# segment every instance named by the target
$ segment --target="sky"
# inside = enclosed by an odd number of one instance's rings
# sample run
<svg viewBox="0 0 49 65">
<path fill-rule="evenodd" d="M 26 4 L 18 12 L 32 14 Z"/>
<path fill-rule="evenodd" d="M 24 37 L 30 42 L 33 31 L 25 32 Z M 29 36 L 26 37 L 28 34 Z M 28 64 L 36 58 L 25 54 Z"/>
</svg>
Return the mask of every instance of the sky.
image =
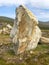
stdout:
<svg viewBox="0 0 49 65">
<path fill-rule="evenodd" d="M 43 21 L 49 21 L 49 0 L 0 0 L 0 16 L 4 16 L 12 18 L 14 18 L 14 20 L 16 15 L 15 14 L 15 9 L 20 5 L 24 5 L 29 9 L 33 12 L 31 13 L 35 13 L 34 14 L 37 18 L 38 20 Z"/>
</svg>

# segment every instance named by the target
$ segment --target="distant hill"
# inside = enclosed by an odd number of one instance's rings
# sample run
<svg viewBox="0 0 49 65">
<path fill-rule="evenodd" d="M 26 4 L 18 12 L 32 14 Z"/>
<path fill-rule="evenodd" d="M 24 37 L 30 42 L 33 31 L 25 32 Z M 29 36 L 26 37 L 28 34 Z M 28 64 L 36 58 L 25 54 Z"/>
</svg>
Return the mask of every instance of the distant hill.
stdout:
<svg viewBox="0 0 49 65">
<path fill-rule="evenodd" d="M 14 25 L 13 24 L 14 19 L 2 16 L 0 16 L 0 28 L 4 27 L 8 24 Z"/>
<path fill-rule="evenodd" d="M 43 22 L 39 21 L 39 27 L 42 29 L 49 29 L 49 21 L 47 22 Z"/>
<path fill-rule="evenodd" d="M 10 24 L 13 25 L 14 19 L 2 16 L 0 16 L 0 28 L 6 25 L 6 24 Z M 42 29 L 49 29 L 49 21 L 47 22 L 45 22 L 39 21 L 39 27 Z"/>
<path fill-rule="evenodd" d="M 0 16 L 0 23 L 8 23 L 12 24 L 14 20 L 14 19 L 2 16 Z"/>
</svg>

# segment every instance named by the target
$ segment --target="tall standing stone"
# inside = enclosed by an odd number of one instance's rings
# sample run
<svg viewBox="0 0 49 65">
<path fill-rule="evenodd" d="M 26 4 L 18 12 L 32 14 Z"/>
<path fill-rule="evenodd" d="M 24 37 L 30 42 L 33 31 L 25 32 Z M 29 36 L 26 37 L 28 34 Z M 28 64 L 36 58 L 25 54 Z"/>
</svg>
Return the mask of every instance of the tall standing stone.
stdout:
<svg viewBox="0 0 49 65">
<path fill-rule="evenodd" d="M 17 53 L 18 54 L 19 54 L 27 50 L 30 50 L 36 48 L 38 43 L 41 36 L 41 31 L 38 26 L 38 21 L 32 12 L 25 7 L 26 6 L 20 5 L 16 10 L 16 18 L 15 19 L 13 28 L 10 35 L 12 39 L 13 43 L 17 44 L 16 45 L 16 49 L 15 49 Z"/>
</svg>

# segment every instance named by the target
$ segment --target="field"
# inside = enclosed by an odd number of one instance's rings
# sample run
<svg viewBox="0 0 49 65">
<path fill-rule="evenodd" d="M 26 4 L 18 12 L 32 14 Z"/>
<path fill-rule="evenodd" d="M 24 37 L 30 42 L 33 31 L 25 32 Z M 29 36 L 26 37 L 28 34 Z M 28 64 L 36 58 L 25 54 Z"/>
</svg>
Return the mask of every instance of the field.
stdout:
<svg viewBox="0 0 49 65">
<path fill-rule="evenodd" d="M 39 44 L 38 44 L 37 48 L 33 50 L 27 51 L 20 55 L 16 55 L 16 51 L 15 44 L 12 43 L 10 39 L 10 35 L 5 34 L 7 35 L 4 34 L 0 34 L 0 65 L 49 65 L 49 44 L 43 44 L 45 43 Z M 44 23 L 46 22 L 41 22 L 40 21 L 39 26 L 42 30 L 43 34 L 42 32 L 42 36 L 49 38 L 49 22 Z M 5 28 L 7 24 L 9 24 L 13 25 L 13 23 L 14 19 L 9 18 L 5 17 L 0 17 L 0 28 L 1 30 L 4 26 Z"/>
<path fill-rule="evenodd" d="M 49 44 L 38 44 L 37 48 L 36 49 L 24 52 L 24 54 L 18 55 L 16 55 L 15 51 L 12 49 L 14 44 L 12 42 L 11 44 L 10 37 L 11 36 L 2 34 L 0 36 L 0 65 L 49 65 Z M 43 36 L 48 37 L 49 37 L 49 30 L 42 30 L 43 34 Z"/>
</svg>

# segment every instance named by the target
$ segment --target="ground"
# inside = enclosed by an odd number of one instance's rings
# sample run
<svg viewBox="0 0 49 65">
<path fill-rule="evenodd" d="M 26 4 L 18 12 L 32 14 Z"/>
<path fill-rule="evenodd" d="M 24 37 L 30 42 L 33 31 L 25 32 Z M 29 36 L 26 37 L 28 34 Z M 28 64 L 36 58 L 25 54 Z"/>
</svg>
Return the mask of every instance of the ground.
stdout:
<svg viewBox="0 0 49 65">
<path fill-rule="evenodd" d="M 16 55 L 14 51 L 15 50 L 10 49 L 13 47 L 13 43 L 11 43 L 9 35 L 5 35 L 1 34 L 0 37 L 0 65 L 49 65 L 49 44 L 45 44 L 41 43 L 43 44 L 38 44 L 37 48 L 33 50 L 27 51 L 20 55 Z M 49 37 L 49 30 L 42 30 L 43 32 L 43 36 L 48 37 Z"/>
</svg>

